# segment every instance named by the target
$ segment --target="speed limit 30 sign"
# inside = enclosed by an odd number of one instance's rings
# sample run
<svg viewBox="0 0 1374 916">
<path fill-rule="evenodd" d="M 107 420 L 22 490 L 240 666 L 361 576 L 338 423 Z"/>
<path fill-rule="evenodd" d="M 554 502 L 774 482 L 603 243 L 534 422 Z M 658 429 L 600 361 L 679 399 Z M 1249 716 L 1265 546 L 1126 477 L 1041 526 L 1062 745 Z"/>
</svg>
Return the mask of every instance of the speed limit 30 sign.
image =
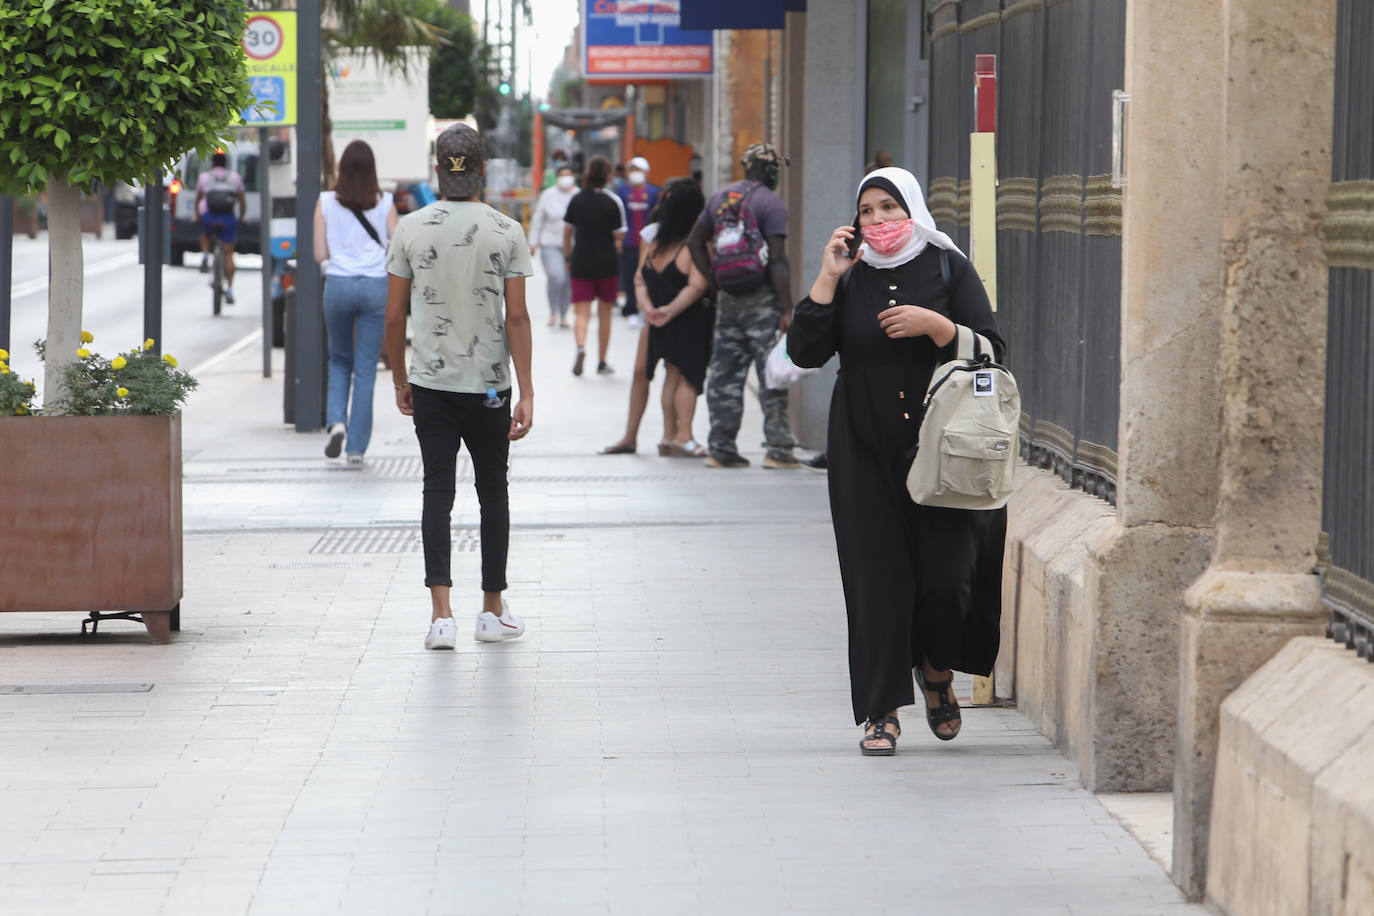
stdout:
<svg viewBox="0 0 1374 916">
<path fill-rule="evenodd" d="M 243 120 L 248 124 L 287 126 L 296 124 L 296 69 L 297 59 L 295 11 L 272 11 L 253 14 L 248 18 L 242 39 L 250 87 L 256 100 L 254 105 L 242 112 Z"/>
<path fill-rule="evenodd" d="M 251 17 L 247 20 L 244 36 L 242 42 L 245 52 L 251 60 L 264 61 L 276 56 L 284 47 L 284 29 L 272 16 L 259 14 Z"/>
</svg>

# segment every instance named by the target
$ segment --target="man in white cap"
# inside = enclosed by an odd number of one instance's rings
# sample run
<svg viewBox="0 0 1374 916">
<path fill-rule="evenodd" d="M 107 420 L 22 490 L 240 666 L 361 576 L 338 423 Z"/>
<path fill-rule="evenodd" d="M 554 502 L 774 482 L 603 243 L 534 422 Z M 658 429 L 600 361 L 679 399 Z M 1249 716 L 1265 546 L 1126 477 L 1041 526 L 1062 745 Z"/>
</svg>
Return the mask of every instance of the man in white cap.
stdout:
<svg viewBox="0 0 1374 916">
<path fill-rule="evenodd" d="M 641 233 L 647 224 L 659 197 L 660 189 L 648 181 L 649 163 L 644 157 L 636 156 L 628 164 L 626 182 L 618 191 L 624 205 L 628 230 L 624 236 L 620 266 L 620 291 L 626 295 L 622 313 L 634 323 L 640 317 L 635 304 L 634 276 L 639 262 Z"/>
</svg>

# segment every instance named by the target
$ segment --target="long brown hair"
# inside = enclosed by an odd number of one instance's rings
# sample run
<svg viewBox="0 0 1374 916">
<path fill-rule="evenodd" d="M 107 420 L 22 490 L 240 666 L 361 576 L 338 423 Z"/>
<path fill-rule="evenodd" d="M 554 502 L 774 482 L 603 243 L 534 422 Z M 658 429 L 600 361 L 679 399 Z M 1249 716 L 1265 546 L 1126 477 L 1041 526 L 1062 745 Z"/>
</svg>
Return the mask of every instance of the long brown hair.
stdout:
<svg viewBox="0 0 1374 916">
<path fill-rule="evenodd" d="M 377 177 L 374 154 L 369 144 L 361 140 L 354 140 L 347 145 L 339 161 L 337 179 L 333 189 L 339 204 L 351 209 L 369 210 L 376 206 L 382 196 Z"/>
<path fill-rule="evenodd" d="M 606 157 L 598 155 L 592 157 L 587 166 L 583 182 L 584 188 L 593 190 L 605 187 L 611 172 L 611 163 Z"/>
</svg>

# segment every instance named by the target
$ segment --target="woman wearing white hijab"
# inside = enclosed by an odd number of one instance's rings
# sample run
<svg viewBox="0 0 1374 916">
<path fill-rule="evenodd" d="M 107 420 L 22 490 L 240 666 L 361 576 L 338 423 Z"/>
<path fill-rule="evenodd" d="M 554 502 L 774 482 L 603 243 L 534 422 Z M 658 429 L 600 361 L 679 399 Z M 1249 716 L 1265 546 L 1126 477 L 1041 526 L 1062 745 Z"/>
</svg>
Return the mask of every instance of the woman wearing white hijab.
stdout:
<svg viewBox="0 0 1374 916">
<path fill-rule="evenodd" d="M 808 296 L 797 306 L 788 337 L 788 353 L 798 367 L 819 367 L 837 353 L 841 362 L 832 399 L 828 432 L 829 492 L 848 618 L 851 691 L 856 724 L 864 722 L 863 755 L 892 756 L 900 733 L 898 708 L 915 703 L 913 673 L 923 687 L 928 724 L 938 739 L 951 740 L 962 724 L 952 685 L 952 669 L 989 675 L 998 649 L 1005 509 L 981 512 L 917 506 L 904 488 L 922 415 L 922 401 L 935 365 L 953 357 L 957 323 L 987 337 L 1001 361 L 1006 350 L 979 276 L 951 239 L 936 228 L 915 177 L 902 168 L 873 170 L 859 185 L 855 223 L 835 229 L 826 245 L 821 268 Z"/>
</svg>

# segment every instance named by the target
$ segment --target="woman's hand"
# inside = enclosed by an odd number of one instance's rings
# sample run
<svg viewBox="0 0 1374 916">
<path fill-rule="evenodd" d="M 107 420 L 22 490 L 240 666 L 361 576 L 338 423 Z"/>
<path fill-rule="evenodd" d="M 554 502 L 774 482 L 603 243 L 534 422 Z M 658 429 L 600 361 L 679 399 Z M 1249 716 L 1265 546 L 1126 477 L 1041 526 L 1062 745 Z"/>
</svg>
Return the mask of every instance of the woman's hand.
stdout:
<svg viewBox="0 0 1374 916">
<path fill-rule="evenodd" d="M 675 316 L 668 307 L 663 307 L 650 310 L 645 314 L 645 321 L 652 327 L 665 327 Z"/>
<path fill-rule="evenodd" d="M 847 225 L 836 228 L 824 248 L 821 274 L 834 281 L 838 281 L 859 260 L 849 258 L 849 244 L 856 234 L 853 226 Z"/>
<path fill-rule="evenodd" d="M 880 312 L 877 317 L 880 325 L 889 338 L 895 339 L 928 336 L 939 345 L 947 344 L 954 335 L 954 325 L 949 319 L 934 310 L 914 305 L 897 305 Z"/>
</svg>

